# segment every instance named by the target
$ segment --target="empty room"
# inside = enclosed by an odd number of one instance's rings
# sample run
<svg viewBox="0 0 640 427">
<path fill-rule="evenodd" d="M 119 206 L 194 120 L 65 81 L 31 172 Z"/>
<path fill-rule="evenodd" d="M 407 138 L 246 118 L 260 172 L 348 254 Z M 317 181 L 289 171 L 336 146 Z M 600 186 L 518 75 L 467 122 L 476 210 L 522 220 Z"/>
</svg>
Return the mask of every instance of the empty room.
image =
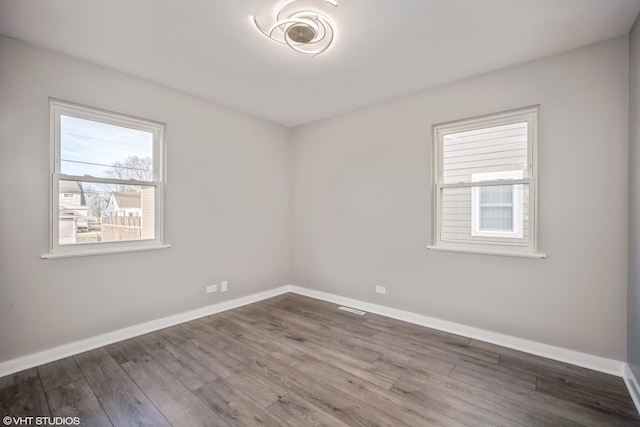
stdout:
<svg viewBox="0 0 640 427">
<path fill-rule="evenodd" d="M 640 426 L 640 0 L 0 0 L 0 414 L 2 425 L 181 426 Z"/>
</svg>

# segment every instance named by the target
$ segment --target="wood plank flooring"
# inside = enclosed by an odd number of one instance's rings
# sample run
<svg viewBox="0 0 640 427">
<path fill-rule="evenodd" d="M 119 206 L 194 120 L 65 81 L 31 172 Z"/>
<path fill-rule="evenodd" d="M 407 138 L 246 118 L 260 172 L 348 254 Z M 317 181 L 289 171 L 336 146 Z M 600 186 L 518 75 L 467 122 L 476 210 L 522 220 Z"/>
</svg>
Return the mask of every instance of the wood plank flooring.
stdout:
<svg viewBox="0 0 640 427">
<path fill-rule="evenodd" d="M 0 378 L 0 416 L 46 416 L 79 417 L 82 425 L 111 426 L 336 426 L 640 426 L 640 419 L 621 378 L 372 314 L 362 316 L 338 310 L 336 305 L 293 294 L 285 295 L 189 322 Z"/>
</svg>

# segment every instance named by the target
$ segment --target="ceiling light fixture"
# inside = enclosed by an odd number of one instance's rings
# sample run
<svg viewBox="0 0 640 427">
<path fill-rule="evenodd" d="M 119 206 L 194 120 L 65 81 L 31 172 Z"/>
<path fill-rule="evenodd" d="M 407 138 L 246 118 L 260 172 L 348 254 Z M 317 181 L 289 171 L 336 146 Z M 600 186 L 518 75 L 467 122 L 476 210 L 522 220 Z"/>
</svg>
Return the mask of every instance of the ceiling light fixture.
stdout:
<svg viewBox="0 0 640 427">
<path fill-rule="evenodd" d="M 255 25 L 264 35 L 277 42 L 288 46 L 299 53 L 315 56 L 327 50 L 334 40 L 334 31 L 333 24 L 327 16 L 315 10 L 300 8 L 301 3 L 309 3 L 305 0 L 284 0 L 276 9 L 274 13 L 275 23 L 266 30 L 258 24 L 255 15 L 251 17 Z M 316 0 L 328 3 L 334 7 L 338 6 L 337 0 Z"/>
</svg>

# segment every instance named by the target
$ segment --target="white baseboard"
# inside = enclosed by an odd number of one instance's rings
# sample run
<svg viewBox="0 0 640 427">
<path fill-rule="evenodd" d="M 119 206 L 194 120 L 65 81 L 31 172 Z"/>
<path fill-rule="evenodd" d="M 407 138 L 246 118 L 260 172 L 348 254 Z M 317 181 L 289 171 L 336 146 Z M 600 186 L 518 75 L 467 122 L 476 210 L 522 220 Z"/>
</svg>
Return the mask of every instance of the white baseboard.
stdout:
<svg viewBox="0 0 640 427">
<path fill-rule="evenodd" d="M 630 368 L 627 363 L 625 366 L 625 370 L 623 378 L 633 401 L 637 410 L 640 414 L 640 386 L 638 382 Z"/>
<path fill-rule="evenodd" d="M 0 363 L 0 377 L 64 358 L 151 332 L 203 317 L 253 303 L 289 292 L 291 287 L 287 285 L 263 292 L 258 293 L 178 314 L 154 320 L 67 344 Z"/>
<path fill-rule="evenodd" d="M 546 344 L 489 331 L 410 312 L 292 285 L 286 285 L 271 290 L 223 302 L 187 312 L 154 320 L 67 344 L 0 363 L 0 377 L 114 343 L 120 341 L 199 318 L 256 302 L 289 292 L 359 309 L 392 318 L 484 341 L 514 349 L 624 378 L 636 406 L 640 408 L 640 389 L 636 381 L 626 363 Z"/>
<path fill-rule="evenodd" d="M 487 342 L 536 355 L 624 378 L 626 364 L 623 362 L 533 341 L 481 329 L 410 312 L 383 306 L 297 286 L 291 285 L 290 292 L 346 306 L 419 325 Z"/>
</svg>

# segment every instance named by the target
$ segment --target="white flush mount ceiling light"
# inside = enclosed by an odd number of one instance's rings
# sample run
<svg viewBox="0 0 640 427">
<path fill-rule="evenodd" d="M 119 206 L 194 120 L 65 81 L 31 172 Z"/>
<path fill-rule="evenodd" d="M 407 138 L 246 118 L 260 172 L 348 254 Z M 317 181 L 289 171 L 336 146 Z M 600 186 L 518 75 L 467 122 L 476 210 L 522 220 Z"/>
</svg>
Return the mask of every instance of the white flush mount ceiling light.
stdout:
<svg viewBox="0 0 640 427">
<path fill-rule="evenodd" d="M 275 9 L 274 16 L 275 23 L 266 29 L 259 25 L 256 18 L 251 16 L 255 26 L 267 37 L 300 53 L 315 56 L 327 50 L 334 40 L 334 26 L 330 19 L 323 13 L 317 10 L 309 8 L 308 3 L 327 3 L 334 7 L 338 6 L 337 0 L 285 0 Z"/>
</svg>

